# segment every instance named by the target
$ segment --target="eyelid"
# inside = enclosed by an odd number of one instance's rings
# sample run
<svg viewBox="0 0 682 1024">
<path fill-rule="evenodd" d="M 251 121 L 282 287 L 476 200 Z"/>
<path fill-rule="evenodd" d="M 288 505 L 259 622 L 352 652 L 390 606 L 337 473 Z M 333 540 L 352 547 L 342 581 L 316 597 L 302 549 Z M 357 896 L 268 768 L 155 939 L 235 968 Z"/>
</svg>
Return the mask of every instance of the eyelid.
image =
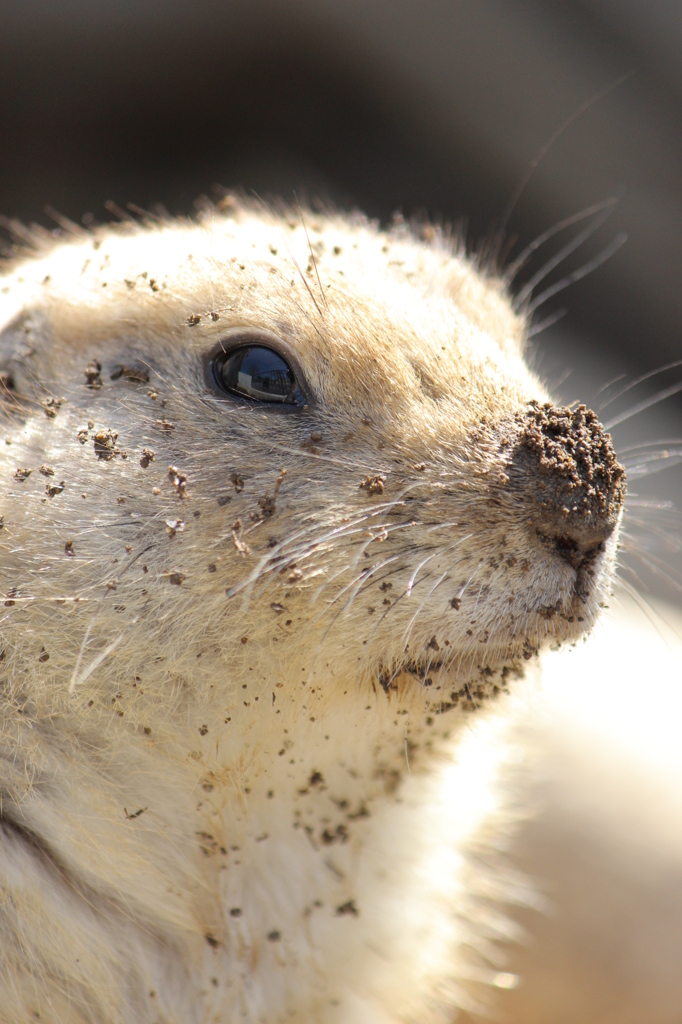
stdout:
<svg viewBox="0 0 682 1024">
<path fill-rule="evenodd" d="M 218 360 L 225 360 L 238 349 L 262 347 L 271 350 L 283 360 L 290 368 L 303 399 L 303 404 L 272 402 L 262 402 L 271 410 L 277 410 L 282 413 L 297 412 L 314 408 L 316 404 L 315 395 L 306 378 L 297 355 L 290 343 L 270 331 L 260 328 L 242 326 L 229 329 L 221 338 L 206 354 L 203 361 L 205 383 L 215 392 L 219 389 L 221 394 L 239 402 L 239 392 L 226 392 L 216 379 L 215 365 Z M 251 399 L 243 395 L 243 402 L 251 404 L 259 404 L 259 399 Z"/>
</svg>

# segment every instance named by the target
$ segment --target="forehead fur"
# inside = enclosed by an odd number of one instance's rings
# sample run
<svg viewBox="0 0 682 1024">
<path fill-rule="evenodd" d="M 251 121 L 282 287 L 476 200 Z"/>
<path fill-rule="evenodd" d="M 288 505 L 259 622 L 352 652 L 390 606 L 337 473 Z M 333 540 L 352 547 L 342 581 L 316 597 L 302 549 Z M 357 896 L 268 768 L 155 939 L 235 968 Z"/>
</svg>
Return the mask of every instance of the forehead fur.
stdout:
<svg viewBox="0 0 682 1024">
<path fill-rule="evenodd" d="M 521 360 L 525 324 L 512 310 L 501 282 L 483 278 L 462 255 L 437 239 L 423 243 L 404 231 L 386 234 L 364 219 L 290 215 L 281 219 L 249 208 L 236 208 L 228 215 L 212 214 L 196 224 L 178 222 L 142 230 L 126 225 L 77 238 L 36 260 L 20 264 L 5 278 L 0 315 L 5 322 L 22 310 L 38 307 L 45 312 L 53 335 L 74 352 L 115 338 L 163 362 L 179 350 L 201 352 L 218 342 L 228 327 L 258 327 L 273 331 L 292 346 L 314 391 L 333 409 L 352 403 L 365 414 L 377 415 L 377 392 L 393 404 L 453 401 L 470 409 L 473 420 L 491 411 L 491 393 L 509 388 L 512 405 L 538 393 Z"/>
</svg>

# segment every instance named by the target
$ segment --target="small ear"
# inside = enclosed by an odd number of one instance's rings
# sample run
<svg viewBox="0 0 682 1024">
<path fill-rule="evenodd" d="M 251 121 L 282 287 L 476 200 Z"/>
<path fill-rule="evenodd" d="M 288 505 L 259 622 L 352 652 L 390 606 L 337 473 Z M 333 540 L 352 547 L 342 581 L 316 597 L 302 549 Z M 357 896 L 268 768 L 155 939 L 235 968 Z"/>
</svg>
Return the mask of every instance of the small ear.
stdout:
<svg viewBox="0 0 682 1024">
<path fill-rule="evenodd" d="M 45 324 L 34 314 L 23 311 L 4 326 L 0 333 L 0 416 L 24 416 L 38 400 L 38 393 L 42 391 L 38 377 L 38 357 L 44 343 L 45 333 Z"/>
</svg>

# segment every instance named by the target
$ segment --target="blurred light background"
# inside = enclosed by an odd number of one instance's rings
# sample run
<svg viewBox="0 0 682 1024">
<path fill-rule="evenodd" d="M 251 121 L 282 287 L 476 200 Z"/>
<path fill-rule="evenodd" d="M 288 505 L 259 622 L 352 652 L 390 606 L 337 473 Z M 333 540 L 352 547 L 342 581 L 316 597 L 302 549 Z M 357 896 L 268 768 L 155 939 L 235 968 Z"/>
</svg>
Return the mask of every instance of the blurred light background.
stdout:
<svg viewBox="0 0 682 1024">
<path fill-rule="evenodd" d="M 580 212 L 617 196 L 610 217 L 598 227 L 596 214 L 556 232 L 517 274 L 516 292 L 588 225 L 598 228 L 539 283 L 538 292 L 593 261 L 625 233 L 629 239 L 608 260 L 538 308 L 535 324 L 565 311 L 563 318 L 531 338 L 531 360 L 560 397 L 590 403 L 613 428 L 617 448 L 630 459 L 629 565 L 638 575 L 627 577 L 645 593 L 681 600 L 680 520 L 666 502 L 682 507 L 682 472 L 674 453 L 682 449 L 681 366 L 650 376 L 609 403 L 628 382 L 682 359 L 682 4 L 677 0 L 118 0 L 4 0 L 0 9 L 0 214 L 52 226 L 46 204 L 78 222 L 86 214 L 108 221 L 105 200 L 151 208 L 160 202 L 173 214 L 191 214 L 195 198 L 220 186 L 256 193 L 357 207 L 386 223 L 396 210 L 460 224 L 471 250 L 506 253 L 507 264 L 536 238 Z M 529 985 L 505 996 L 507 1019 L 528 1024 L 569 1023 L 556 999 L 557 984 L 574 977 L 575 1000 L 569 1021 L 675 1023 L 682 996 L 669 984 L 663 1002 L 647 995 L 648 1011 L 626 992 L 642 963 L 639 951 L 609 967 L 599 944 L 622 914 L 622 942 L 637 926 L 636 899 L 649 900 L 648 924 L 667 907 L 673 935 L 682 914 L 659 889 L 630 898 L 636 873 L 614 874 L 610 850 L 602 851 L 584 819 L 555 807 L 523 830 L 515 850 L 523 870 L 547 877 L 563 916 L 540 925 L 541 943 L 510 962 L 529 978 Z M 571 938 L 586 967 L 573 976 L 565 923 L 580 894 L 595 906 L 594 878 L 602 879 L 602 940 L 576 924 Z M 668 471 L 636 478 L 647 442 L 671 455 L 647 464 Z M 645 992 L 664 991 L 658 955 Z M 644 406 L 661 391 L 669 397 L 618 423 L 631 407 Z M 608 969 L 613 1000 L 597 1005 Z M 553 990 L 547 981 L 546 964 L 562 966 Z M 679 955 L 672 952 L 668 978 L 680 977 Z M 525 1002 L 524 992 L 536 992 L 538 1003 Z"/>
</svg>

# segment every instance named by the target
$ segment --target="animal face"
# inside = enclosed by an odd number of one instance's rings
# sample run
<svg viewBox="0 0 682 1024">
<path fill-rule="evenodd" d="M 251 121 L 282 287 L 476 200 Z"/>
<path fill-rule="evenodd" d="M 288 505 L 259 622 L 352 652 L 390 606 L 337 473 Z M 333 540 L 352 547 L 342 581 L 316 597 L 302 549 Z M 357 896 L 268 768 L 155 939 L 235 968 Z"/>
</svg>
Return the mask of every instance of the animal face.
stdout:
<svg viewBox="0 0 682 1024">
<path fill-rule="evenodd" d="M 12 535 L 16 515 L 29 516 L 42 553 L 38 561 L 10 552 L 8 635 L 24 630 L 16 651 L 51 655 L 45 673 L 68 672 L 71 690 L 79 684 L 82 635 L 102 653 L 115 643 L 119 653 L 98 671 L 139 675 L 153 650 L 164 650 L 182 677 L 196 677 L 198 659 L 238 672 L 292 660 L 304 642 L 310 675 L 376 680 L 385 688 L 418 684 L 440 707 L 476 703 L 500 691 L 544 643 L 574 640 L 591 625 L 612 573 L 625 482 L 608 437 L 589 411 L 555 409 L 523 362 L 523 321 L 512 312 L 499 281 L 483 279 L 462 256 L 435 236 L 425 244 L 400 229 L 386 235 L 362 220 L 294 216 L 236 206 L 199 224 L 112 230 L 77 238 L 14 269 L 3 290 L 4 415 L 16 436 L 5 454 L 6 538 Z M 51 653 L 42 641 L 57 617 L 62 623 Z M 38 622 L 28 641 L 22 615 Z M 130 630 L 139 638 L 132 644 L 116 641 Z"/>
</svg>

